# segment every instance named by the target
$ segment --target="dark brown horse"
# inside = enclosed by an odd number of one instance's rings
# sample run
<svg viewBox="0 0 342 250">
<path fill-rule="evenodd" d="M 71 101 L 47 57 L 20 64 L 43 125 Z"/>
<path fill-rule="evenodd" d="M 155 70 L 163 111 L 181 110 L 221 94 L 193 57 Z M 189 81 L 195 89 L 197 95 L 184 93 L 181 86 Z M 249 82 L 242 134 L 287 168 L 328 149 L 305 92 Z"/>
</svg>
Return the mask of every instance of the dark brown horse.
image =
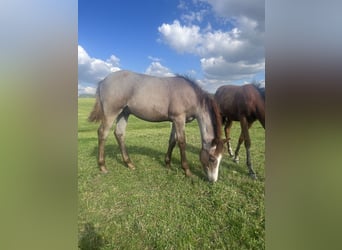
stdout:
<svg viewBox="0 0 342 250">
<path fill-rule="evenodd" d="M 125 131 L 127 124 L 129 115 L 132 114 L 141 119 L 152 122 L 172 121 L 172 129 L 169 141 L 169 146 L 166 154 L 165 161 L 166 165 L 170 167 L 172 151 L 177 142 L 180 149 L 181 163 L 186 175 L 190 177 L 191 173 L 187 161 L 185 151 L 186 142 L 185 133 L 185 123 L 197 119 L 200 128 L 202 143 L 202 148 L 200 152 L 200 160 L 207 175 L 209 181 L 215 182 L 218 177 L 219 166 L 222 155 L 224 141 L 221 140 L 221 118 L 218 107 L 214 99 L 212 98 L 191 80 L 181 76 L 160 78 L 147 75 L 139 74 L 128 71 L 119 71 L 111 74 L 98 84 L 96 98 L 96 102 L 94 108 L 89 117 L 89 121 L 102 121 L 98 131 L 98 163 L 101 171 L 106 172 L 104 149 L 105 145 L 105 141 L 114 122 L 116 121 L 116 127 L 114 133 L 116 138 L 124 161 L 130 169 L 134 169 L 135 167 L 129 157 L 124 141 Z"/>
<path fill-rule="evenodd" d="M 215 98 L 219 105 L 224 125 L 225 134 L 228 148 L 228 152 L 231 157 L 233 156 L 230 140 L 230 130 L 233 121 L 240 121 L 241 132 L 235 152 L 234 161 L 239 162 L 239 150 L 242 143 L 244 141 L 246 150 L 247 166 L 250 174 L 252 178 L 256 178 L 256 175 L 252 165 L 250 151 L 251 142 L 248 130 L 252 125 L 254 121 L 259 120 L 265 130 L 265 93 L 264 88 L 262 88 L 253 84 L 248 84 L 240 86 L 225 85 L 218 88 L 215 94 Z"/>
</svg>

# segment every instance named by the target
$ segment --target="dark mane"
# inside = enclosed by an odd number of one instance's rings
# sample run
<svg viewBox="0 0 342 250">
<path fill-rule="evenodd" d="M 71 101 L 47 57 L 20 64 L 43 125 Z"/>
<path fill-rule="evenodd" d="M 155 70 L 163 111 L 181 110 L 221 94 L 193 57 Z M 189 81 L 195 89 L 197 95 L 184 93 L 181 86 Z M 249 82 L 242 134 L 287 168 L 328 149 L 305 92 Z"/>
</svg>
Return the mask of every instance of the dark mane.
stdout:
<svg viewBox="0 0 342 250">
<path fill-rule="evenodd" d="M 213 123 L 214 131 L 215 135 L 215 139 L 218 140 L 221 138 L 221 134 L 222 120 L 218 104 L 217 103 L 212 96 L 207 93 L 206 94 L 206 103 L 207 103 L 210 110 L 211 119 Z"/>
<path fill-rule="evenodd" d="M 190 84 L 201 101 L 202 105 L 206 105 L 208 107 L 212 123 L 213 123 L 214 132 L 215 136 L 215 139 L 219 139 L 221 138 L 221 134 L 222 120 L 220 112 L 219 107 L 212 94 L 209 93 L 204 90 L 200 87 L 196 81 L 188 76 L 180 75 L 175 76 L 184 79 L 186 82 Z"/>
<path fill-rule="evenodd" d="M 201 100 L 205 99 L 205 97 L 208 93 L 202 89 L 194 79 L 188 76 L 184 75 L 177 75 L 175 76 L 184 80 L 195 90 L 196 94 L 200 99 Z"/>
</svg>

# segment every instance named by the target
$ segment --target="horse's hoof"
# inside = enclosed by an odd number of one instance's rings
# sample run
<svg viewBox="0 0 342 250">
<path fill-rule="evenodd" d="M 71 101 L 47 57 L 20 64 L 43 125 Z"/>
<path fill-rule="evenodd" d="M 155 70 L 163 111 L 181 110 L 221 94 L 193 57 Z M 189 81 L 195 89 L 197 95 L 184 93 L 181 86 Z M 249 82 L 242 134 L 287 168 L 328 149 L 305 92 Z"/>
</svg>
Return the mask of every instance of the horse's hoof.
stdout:
<svg viewBox="0 0 342 250">
<path fill-rule="evenodd" d="M 108 172 L 109 171 L 105 168 L 107 167 L 102 166 L 101 165 L 100 170 L 103 174 L 107 174 Z"/>
<path fill-rule="evenodd" d="M 188 177 L 192 177 L 192 174 L 190 170 L 186 170 L 185 173 L 186 176 Z"/>
<path fill-rule="evenodd" d="M 131 163 L 127 163 L 128 168 L 131 170 L 135 170 L 136 169 L 134 165 Z"/>
<path fill-rule="evenodd" d="M 254 173 L 250 173 L 250 176 L 253 180 L 257 180 L 258 179 L 256 174 Z"/>
<path fill-rule="evenodd" d="M 234 158 L 233 161 L 234 162 L 238 164 L 239 164 L 239 158 Z"/>
</svg>

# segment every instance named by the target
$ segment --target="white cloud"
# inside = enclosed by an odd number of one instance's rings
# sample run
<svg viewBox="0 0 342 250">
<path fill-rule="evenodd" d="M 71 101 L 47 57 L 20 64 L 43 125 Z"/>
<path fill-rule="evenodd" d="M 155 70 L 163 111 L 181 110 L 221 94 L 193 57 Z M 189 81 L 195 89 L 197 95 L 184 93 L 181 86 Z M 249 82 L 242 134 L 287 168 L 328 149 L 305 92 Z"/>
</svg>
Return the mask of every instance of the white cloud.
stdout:
<svg viewBox="0 0 342 250">
<path fill-rule="evenodd" d="M 95 84 L 106 76 L 110 73 L 120 70 L 119 65 L 119 61 L 120 61 L 117 57 L 113 55 L 108 59 L 104 61 L 100 59 L 90 57 L 82 46 L 78 45 L 78 80 L 82 82 L 91 83 Z"/>
<path fill-rule="evenodd" d="M 84 86 L 80 84 L 78 86 L 78 93 L 81 94 L 95 94 L 96 92 L 96 87 L 88 86 Z"/>
<path fill-rule="evenodd" d="M 109 73 L 114 72 L 120 70 L 119 65 L 120 59 L 115 56 L 116 55 L 111 55 L 106 61 L 100 60 L 102 59 L 94 58 L 90 57 L 86 50 L 82 46 L 78 45 L 78 84 L 79 82 L 78 90 L 79 94 L 87 94 L 94 93 L 98 82 L 108 75 Z"/>
<path fill-rule="evenodd" d="M 252 1 L 244 0 L 199 0 L 193 2 L 195 11 L 191 10 L 188 4 L 183 1 L 180 2 L 179 8 L 185 12 L 180 18 L 184 21 L 185 25 L 181 24 L 180 20 L 174 20 L 172 24 L 163 23 L 158 29 L 162 40 L 173 49 L 180 53 L 189 53 L 198 56 L 205 76 L 208 82 L 214 81 L 214 79 L 222 81 L 251 80 L 255 74 L 263 71 L 265 66 L 264 43 L 264 0 L 258 0 Z M 222 23 L 221 29 L 214 29 L 210 22 L 205 23 L 204 18 L 209 17 L 209 11 L 219 19 L 225 19 Z"/>
<path fill-rule="evenodd" d="M 203 34 L 203 43 L 200 49 L 198 50 L 200 55 L 204 57 L 220 56 L 221 55 L 228 58 L 233 61 L 240 56 L 242 50 L 246 42 L 240 39 L 241 31 L 235 27 L 232 31 L 228 32 L 216 31 Z"/>
<path fill-rule="evenodd" d="M 265 11 L 265 0 L 252 0 L 254 1 L 246 0 L 202 0 L 200 1 L 205 2 L 211 5 L 214 12 L 217 15 L 228 20 L 233 18 L 238 19 L 242 17 L 247 17 L 256 21 L 259 26 L 257 27 L 262 31 L 264 31 Z"/>
<path fill-rule="evenodd" d="M 196 51 L 196 48 L 201 41 L 200 27 L 195 25 L 187 26 L 182 26 L 178 20 L 174 20 L 173 24 L 162 24 L 158 29 L 162 36 L 164 41 L 179 53 L 183 53 L 185 52 L 192 53 Z"/>
<path fill-rule="evenodd" d="M 200 27 L 193 25 L 189 27 L 180 25 L 179 21 L 174 21 L 173 24 L 164 24 L 158 28 L 164 40 L 167 44 L 178 52 L 185 52 L 194 54 L 200 57 L 200 60 L 205 76 L 212 78 L 216 78 L 230 80 L 237 80 L 249 77 L 249 78 L 264 68 L 264 49 L 261 35 L 254 30 L 255 22 L 243 17 L 242 25 L 225 32 L 220 30 L 212 31 L 201 31 Z"/>
<path fill-rule="evenodd" d="M 115 67 L 118 67 L 120 62 L 120 59 L 115 56 L 116 55 L 111 55 L 109 59 L 107 59 L 107 63 L 108 63 Z"/>
<path fill-rule="evenodd" d="M 265 80 L 262 80 L 258 82 L 259 87 L 264 88 L 265 88 Z"/>
<path fill-rule="evenodd" d="M 186 2 L 182 0 L 180 0 L 178 6 L 177 7 L 182 10 L 183 10 L 187 9 Z"/>
<path fill-rule="evenodd" d="M 149 56 L 148 55 L 148 59 L 150 59 L 150 60 L 159 62 L 163 60 L 162 59 L 157 57 Z"/>
<path fill-rule="evenodd" d="M 165 77 L 174 76 L 174 75 L 170 69 L 162 65 L 161 64 L 160 62 L 156 61 L 154 62 L 152 62 L 146 70 L 145 73 L 151 75 Z"/>
<path fill-rule="evenodd" d="M 204 58 L 201 59 L 201 66 L 205 73 L 206 78 L 210 80 L 214 80 L 214 79 L 226 82 L 247 78 L 251 78 L 257 73 L 263 70 L 265 66 L 264 60 L 260 62 L 252 64 L 243 61 L 233 62 L 226 61 L 221 55 L 220 57 Z"/>
<path fill-rule="evenodd" d="M 182 15 L 181 18 L 183 21 L 189 24 L 193 23 L 194 22 L 202 22 L 205 15 L 207 11 L 205 10 L 201 10 L 201 11 L 194 12 L 196 11 L 190 11 L 189 13 L 185 14 Z"/>
</svg>

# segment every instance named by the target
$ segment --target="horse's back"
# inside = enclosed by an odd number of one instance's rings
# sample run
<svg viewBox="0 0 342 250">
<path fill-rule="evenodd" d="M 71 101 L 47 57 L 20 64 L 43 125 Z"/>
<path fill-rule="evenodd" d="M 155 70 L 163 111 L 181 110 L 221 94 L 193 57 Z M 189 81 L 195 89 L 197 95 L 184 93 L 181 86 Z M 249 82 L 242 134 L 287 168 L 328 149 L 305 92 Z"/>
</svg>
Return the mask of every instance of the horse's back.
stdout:
<svg viewBox="0 0 342 250">
<path fill-rule="evenodd" d="M 239 86 L 231 85 L 225 85 L 218 88 L 215 94 L 215 99 L 219 105 L 220 108 L 222 113 L 226 115 L 232 114 L 236 113 L 236 110 L 238 106 L 236 95 L 241 92 L 240 88 Z"/>
<path fill-rule="evenodd" d="M 225 85 L 218 88 L 215 94 L 215 97 L 219 103 L 224 103 L 239 105 L 243 105 L 243 103 L 246 103 L 258 97 L 259 93 L 256 88 L 253 84 L 246 84 L 241 86 L 235 85 Z"/>
<path fill-rule="evenodd" d="M 236 85 L 226 85 L 219 87 L 215 94 L 215 98 L 219 105 L 221 110 L 222 114 L 232 120 L 238 121 L 241 115 L 248 112 L 248 104 L 251 99 L 251 89 L 249 85 L 245 85 L 240 86 Z"/>
<path fill-rule="evenodd" d="M 232 120 L 239 121 L 241 116 L 246 116 L 250 118 L 248 119 L 254 120 L 256 116 L 257 109 L 262 109 L 264 102 L 259 92 L 253 84 L 247 84 L 239 86 L 235 85 L 226 85 L 219 87 L 215 94 L 215 97 L 220 107 L 223 116 L 227 117 Z"/>
<path fill-rule="evenodd" d="M 102 81 L 99 86 L 102 101 L 105 102 L 104 106 L 117 109 L 128 107 L 130 112 L 142 119 L 153 121 L 169 120 L 170 116 L 176 116 L 188 111 L 190 109 L 197 106 L 196 97 L 194 90 L 186 80 L 180 77 L 158 77 L 126 71 L 118 71 L 111 74 Z"/>
<path fill-rule="evenodd" d="M 160 96 L 164 97 L 169 94 L 170 90 L 175 91 L 179 90 L 182 91 L 184 83 L 176 79 L 176 77 L 157 77 L 133 72 L 125 70 L 123 70 L 112 73 L 108 76 L 101 82 L 99 86 L 104 93 L 102 94 L 106 95 L 115 96 L 116 94 L 132 96 L 138 97 L 140 96 L 149 97 L 156 96 Z"/>
</svg>

